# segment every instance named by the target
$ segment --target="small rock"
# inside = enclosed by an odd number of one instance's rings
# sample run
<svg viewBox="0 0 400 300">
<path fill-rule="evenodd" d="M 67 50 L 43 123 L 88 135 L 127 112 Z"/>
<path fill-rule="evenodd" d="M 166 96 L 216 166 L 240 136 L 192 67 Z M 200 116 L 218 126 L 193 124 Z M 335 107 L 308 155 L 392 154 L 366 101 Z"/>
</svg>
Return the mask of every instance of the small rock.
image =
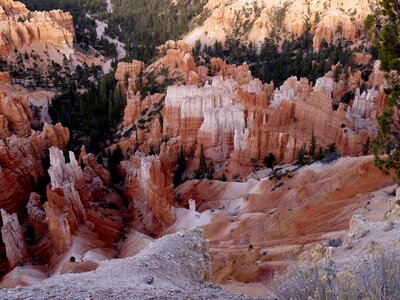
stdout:
<svg viewBox="0 0 400 300">
<path fill-rule="evenodd" d="M 153 285 L 154 280 L 155 279 L 151 276 L 148 276 L 146 280 L 147 284 L 151 285 L 152 283 Z"/>
</svg>

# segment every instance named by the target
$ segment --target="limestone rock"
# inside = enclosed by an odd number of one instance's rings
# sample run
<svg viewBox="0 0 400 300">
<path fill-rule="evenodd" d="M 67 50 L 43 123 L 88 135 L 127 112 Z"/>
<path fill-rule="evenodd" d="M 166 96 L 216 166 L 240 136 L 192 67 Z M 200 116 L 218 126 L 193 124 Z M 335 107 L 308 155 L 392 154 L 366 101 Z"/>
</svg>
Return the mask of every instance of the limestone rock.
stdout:
<svg viewBox="0 0 400 300">
<path fill-rule="evenodd" d="M 318 79 L 314 88 L 305 77 L 299 80 L 295 77 L 290 78 L 280 87 L 273 91 L 273 85 L 264 85 L 257 80 L 244 80 L 242 75 L 238 76 L 239 81 L 234 80 L 235 70 L 216 61 L 219 65 L 221 75 L 213 78 L 211 84 L 207 83 L 201 87 L 193 85 L 170 86 L 167 91 L 163 116 L 163 134 L 170 142 L 161 147 L 163 157 L 167 157 L 172 164 L 176 164 L 181 145 L 186 156 L 194 155 L 188 170 L 188 176 L 197 167 L 201 151 L 205 155 L 206 161 L 218 167 L 223 167 L 233 173 L 239 170 L 248 171 L 254 159 L 260 163 L 267 154 L 272 153 L 282 162 L 292 162 L 301 147 L 308 144 L 313 133 L 316 139 L 317 147 L 324 147 L 334 141 L 342 154 L 349 155 L 360 153 L 367 139 L 375 134 L 377 128 L 375 120 L 381 109 L 380 86 L 363 93 L 356 93 L 356 98 L 349 106 L 339 102 L 338 108 L 334 109 L 335 97 L 341 97 L 342 82 L 337 83 L 332 79 L 332 71 Z M 360 83 L 359 74 L 352 74 L 350 78 L 351 86 L 357 87 Z M 178 138 L 181 144 L 175 144 Z"/>
<path fill-rule="evenodd" d="M 93 178 L 99 177 L 104 184 L 110 186 L 108 185 L 112 185 L 112 179 L 109 171 L 107 170 L 97 162 L 94 155 L 92 154 L 88 154 L 83 156 L 84 172 L 84 176 L 88 178 L 87 182 L 88 181 L 95 179 Z"/>
<path fill-rule="evenodd" d="M 68 250 L 72 243 L 72 234 L 77 231 L 81 223 L 85 222 L 85 212 L 79 194 L 76 189 L 83 180 L 83 172 L 80 168 L 72 152 L 69 153 L 70 162 L 66 163 L 62 151 L 54 147 L 50 147 L 50 167 L 48 171 L 50 176 L 51 184 L 47 188 L 47 201 L 44 206 L 49 231 L 49 235 L 53 243 L 56 252 L 60 254 Z"/>
<path fill-rule="evenodd" d="M 349 230 L 346 235 L 344 239 L 344 247 L 349 248 L 351 248 L 353 243 L 362 238 L 366 236 L 369 232 L 370 231 L 368 227 L 369 225 L 365 218 L 363 218 L 360 214 L 356 214 L 352 216 L 352 217 L 349 224 Z"/>
<path fill-rule="evenodd" d="M 389 221 L 390 222 L 395 222 L 399 220 L 400 220 L 400 188 L 399 186 L 396 190 L 396 195 L 395 197 L 390 199 L 388 203 L 388 209 L 385 215 L 385 219 Z"/>
</svg>

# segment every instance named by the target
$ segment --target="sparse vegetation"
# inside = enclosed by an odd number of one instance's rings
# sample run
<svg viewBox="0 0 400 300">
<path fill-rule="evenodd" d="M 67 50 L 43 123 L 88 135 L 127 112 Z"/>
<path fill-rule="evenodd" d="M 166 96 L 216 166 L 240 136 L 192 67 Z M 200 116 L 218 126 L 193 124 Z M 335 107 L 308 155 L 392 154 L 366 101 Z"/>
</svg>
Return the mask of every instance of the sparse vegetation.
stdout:
<svg viewBox="0 0 400 300">
<path fill-rule="evenodd" d="M 259 54 L 252 43 L 244 44 L 240 41 L 231 38 L 226 41 L 223 49 L 218 45 L 204 47 L 203 54 L 207 60 L 211 57 L 220 57 L 230 64 L 241 64 L 245 61 L 249 65 L 253 75 L 264 82 L 268 83 L 272 81 L 279 87 L 290 76 L 304 77 L 315 83 L 316 79 L 322 76 L 331 70 L 331 66 L 339 63 L 336 72 L 336 78 L 339 79 L 340 75 L 345 74 L 348 67 L 356 68 L 351 55 L 358 49 L 351 49 L 351 42 L 345 41 L 339 41 L 335 44 L 330 44 L 323 42 L 319 50 L 314 51 L 312 37 L 309 27 L 300 37 L 289 40 L 283 41 L 281 49 L 279 49 L 274 39 L 266 39 L 262 44 Z M 201 53 L 199 43 L 197 43 L 195 54 Z M 374 54 L 374 47 L 366 50 Z"/>
<path fill-rule="evenodd" d="M 400 260 L 397 254 L 384 252 L 375 257 L 370 257 L 363 259 L 358 262 L 354 262 L 354 266 L 337 266 L 333 262 L 304 264 L 293 265 L 284 279 L 280 279 L 273 291 L 276 299 L 291 299 L 295 300 L 312 299 L 323 299 L 327 300 L 346 299 L 400 299 Z"/>
</svg>

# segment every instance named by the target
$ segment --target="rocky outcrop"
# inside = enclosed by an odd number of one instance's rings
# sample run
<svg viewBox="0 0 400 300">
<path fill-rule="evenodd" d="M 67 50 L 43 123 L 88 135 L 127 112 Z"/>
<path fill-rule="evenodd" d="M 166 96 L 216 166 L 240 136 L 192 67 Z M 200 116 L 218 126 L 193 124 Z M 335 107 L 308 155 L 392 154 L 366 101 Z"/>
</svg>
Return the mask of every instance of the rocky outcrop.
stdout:
<svg viewBox="0 0 400 300">
<path fill-rule="evenodd" d="M 175 200 L 173 194 L 172 172 L 168 164 L 163 163 L 158 156 L 143 156 L 137 155 L 132 157 L 129 161 L 124 162 L 123 167 L 127 175 L 125 182 L 125 194 L 129 202 L 131 213 L 131 218 L 134 222 L 136 228 L 150 235 L 157 236 L 163 229 L 172 224 L 175 218 L 172 207 Z"/>
<path fill-rule="evenodd" d="M 132 125 L 139 121 L 139 117 L 143 116 L 147 111 L 151 110 L 157 106 L 163 98 L 162 94 L 149 95 L 143 99 L 139 92 L 135 93 L 130 91 L 127 94 L 127 104 L 124 111 L 124 118 L 123 122 L 126 129 L 129 125 Z"/>
<path fill-rule="evenodd" d="M 239 66 L 227 64 L 220 58 L 212 58 L 211 61 L 211 67 L 217 74 L 222 76 L 225 77 L 231 77 L 240 85 L 242 85 L 249 84 L 253 79 L 250 69 L 246 62 Z"/>
<path fill-rule="evenodd" d="M 15 50 L 17 51 L 26 50 L 38 50 L 38 47 L 43 49 L 47 46 L 51 45 L 63 53 L 68 55 L 73 52 L 74 30 L 72 16 L 68 13 L 58 10 L 47 12 L 30 12 L 20 1 L 5 0 L 0 3 L 0 55 L 6 57 Z"/>
<path fill-rule="evenodd" d="M 212 59 L 210 69 L 216 76 L 201 77 L 202 67 L 191 64 L 190 46 L 181 42 L 168 42 L 159 50 L 166 55 L 144 70 L 144 74 L 153 72 L 156 80 L 160 85 L 171 70 L 179 70 L 180 74 L 186 74 L 189 70 L 204 79 L 191 84 L 186 79 L 167 87 L 165 99 L 162 94 L 147 95 L 145 98 L 133 89 L 127 92 L 127 104 L 124 114 L 124 127 L 120 144 L 125 153 L 134 154 L 137 149 L 147 154 L 160 153 L 161 158 L 175 167 L 182 148 L 187 161 L 187 177 L 192 177 L 200 166 L 200 157 L 204 156 L 206 163 L 219 171 L 214 174 L 219 177 L 225 172 L 231 176 L 244 174 L 256 165 L 262 165 L 263 158 L 272 152 L 280 162 L 288 163 L 293 162 L 299 150 L 303 147 L 309 148 L 313 134 L 316 152 L 332 143 L 336 144 L 341 154 L 348 155 L 357 155 L 365 151 L 365 144 L 377 131 L 376 118 L 384 108 L 386 101 L 384 76 L 379 70 L 379 62 L 375 65 L 369 79 L 365 79 L 360 71 L 347 70 L 350 76 L 334 80 L 334 71 L 330 71 L 324 76 L 316 80 L 315 86 L 305 78 L 292 77 L 286 80 L 283 85 L 274 89 L 274 84 L 264 84 L 259 80 L 253 78 L 248 66 L 245 64 L 238 66 L 228 64 L 219 59 Z M 187 64 L 180 64 L 179 61 L 186 53 L 188 57 Z M 343 101 L 344 97 L 353 94 L 355 99 Z"/>
<path fill-rule="evenodd" d="M 18 265 L 26 262 L 28 258 L 28 250 L 24 238 L 23 233 L 16 214 L 9 215 L 4 209 L 1 209 L 1 213 L 3 225 L 1 231 L 2 239 L 5 245 L 6 249 L 6 253 L 9 265 L 11 269 Z"/>
<path fill-rule="evenodd" d="M 84 175 L 87 180 L 88 181 L 92 180 L 97 177 L 107 186 L 111 186 L 112 184 L 112 179 L 109 171 L 107 170 L 97 162 L 95 156 L 92 154 L 87 154 L 83 156 L 82 160 L 84 167 Z"/>
<path fill-rule="evenodd" d="M 133 91 L 134 93 L 138 90 L 137 82 L 144 67 L 144 63 L 133 59 L 132 63 L 122 62 L 118 63 L 117 69 L 115 74 L 115 78 L 118 82 L 121 91 L 124 96 L 128 91 Z"/>
<path fill-rule="evenodd" d="M 396 195 L 395 197 L 390 199 L 388 203 L 388 209 L 385 215 L 385 219 L 389 221 L 390 222 L 394 222 L 400 220 L 400 187 L 397 187 L 396 190 Z"/>
<path fill-rule="evenodd" d="M 229 38 L 240 39 L 246 42 L 253 42 L 258 48 L 265 38 L 276 37 L 280 39 L 291 39 L 304 33 L 308 21 L 313 38 L 314 48 L 318 49 L 323 41 L 335 42 L 339 39 L 343 39 L 355 41 L 363 36 L 363 22 L 368 14 L 373 14 L 378 4 L 377 0 L 337 1 L 312 1 L 298 0 L 290 2 L 266 0 L 260 1 L 230 1 L 226 0 L 218 1 L 210 0 L 205 7 L 202 23 L 185 36 L 184 40 L 193 45 L 199 39 L 203 45 L 213 45 L 217 40 L 223 43 Z"/>
</svg>

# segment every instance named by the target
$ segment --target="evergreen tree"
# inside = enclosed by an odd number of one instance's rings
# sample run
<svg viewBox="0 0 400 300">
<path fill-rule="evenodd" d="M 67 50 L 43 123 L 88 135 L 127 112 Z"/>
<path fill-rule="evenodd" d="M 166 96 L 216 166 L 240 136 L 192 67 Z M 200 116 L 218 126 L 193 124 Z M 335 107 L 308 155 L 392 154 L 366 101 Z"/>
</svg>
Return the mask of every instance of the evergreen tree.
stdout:
<svg viewBox="0 0 400 300">
<path fill-rule="evenodd" d="M 336 143 L 333 143 L 329 144 L 327 149 L 327 153 L 332 154 L 337 153 L 337 148 Z"/>
<path fill-rule="evenodd" d="M 398 178 L 400 178 L 400 116 L 399 112 L 400 108 L 400 81 L 399 79 L 400 65 L 400 7 L 397 0 L 382 0 L 384 19 L 383 24 L 378 24 L 377 28 L 378 34 L 374 43 L 378 49 L 381 62 L 381 67 L 383 71 L 389 72 L 387 79 L 390 86 L 386 91 L 389 95 L 388 106 L 384 112 L 378 117 L 378 121 L 380 128 L 377 137 L 370 142 L 370 147 L 375 157 L 376 164 L 386 175 L 390 170 L 394 169 Z M 370 17 L 369 24 L 373 23 Z"/>
<path fill-rule="evenodd" d="M 269 155 L 264 158 L 263 162 L 266 167 L 271 169 L 272 171 L 274 170 L 274 166 L 276 162 L 276 158 L 274 154 L 273 153 L 269 153 Z"/>
<path fill-rule="evenodd" d="M 174 186 L 177 186 L 182 183 L 182 177 L 186 169 L 186 163 L 183 147 L 181 146 L 178 159 L 177 165 L 176 169 L 174 173 L 174 177 L 173 182 L 174 180 Z"/>
<path fill-rule="evenodd" d="M 309 150 L 309 154 L 311 158 L 315 158 L 316 144 L 316 138 L 314 134 L 314 131 L 312 131 L 312 135 L 311 137 Z"/>
<path fill-rule="evenodd" d="M 119 175 L 118 168 L 119 164 L 122 160 L 123 159 L 123 155 L 122 150 L 118 144 L 117 145 L 113 152 L 109 156 L 109 160 L 108 164 L 109 164 L 110 173 L 114 182 L 118 182 L 122 179 L 121 178 Z"/>
</svg>

